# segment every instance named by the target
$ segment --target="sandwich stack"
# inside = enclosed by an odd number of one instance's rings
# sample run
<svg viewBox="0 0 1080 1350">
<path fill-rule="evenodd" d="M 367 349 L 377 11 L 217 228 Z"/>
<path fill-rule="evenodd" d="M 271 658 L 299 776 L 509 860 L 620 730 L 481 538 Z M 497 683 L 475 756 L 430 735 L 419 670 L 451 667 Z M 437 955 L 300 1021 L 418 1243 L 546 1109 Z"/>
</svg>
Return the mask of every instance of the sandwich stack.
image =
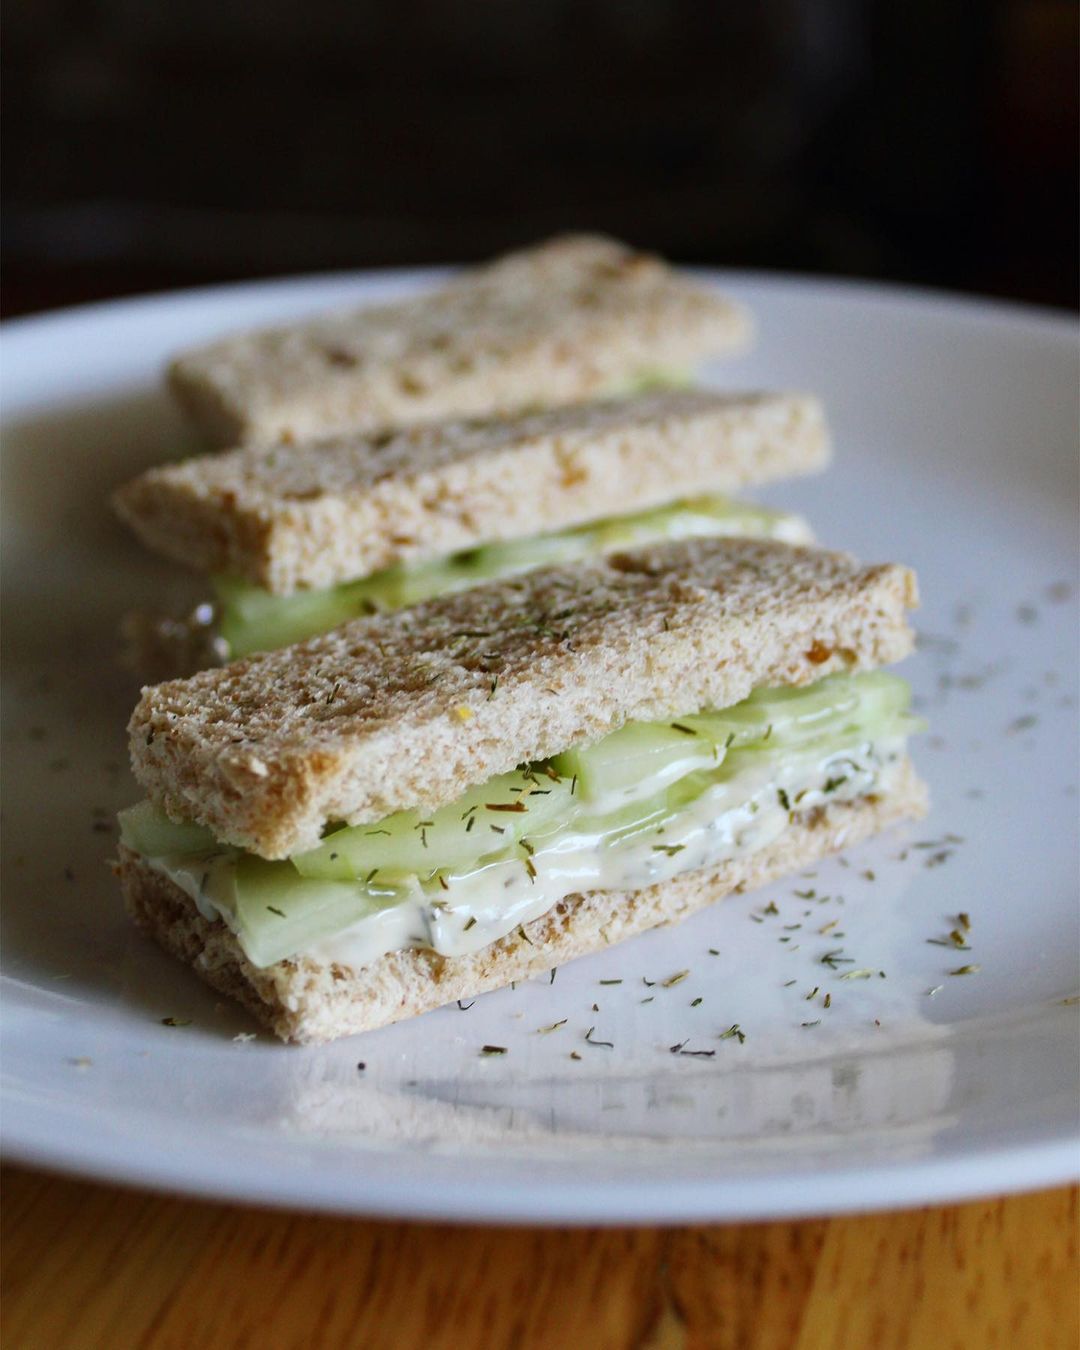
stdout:
<svg viewBox="0 0 1080 1350">
<path fill-rule="evenodd" d="M 211 667 L 144 690 L 130 724 L 132 766 L 147 799 L 122 815 L 119 874 L 134 921 L 288 1041 L 319 1041 L 358 1032 L 535 974 L 787 872 L 925 809 L 925 794 L 906 753 L 913 722 L 905 683 L 880 668 L 909 653 L 916 579 L 900 565 L 869 566 L 809 546 L 805 524 L 727 498 L 745 485 L 823 468 L 829 445 L 820 404 L 810 396 L 626 390 L 647 371 L 671 371 L 746 334 L 742 312 L 652 260 L 605 241 L 568 240 L 494 263 L 429 298 L 227 341 L 174 363 L 172 382 L 213 428 L 254 438 L 232 450 L 152 471 L 117 493 L 116 507 L 148 545 L 213 577 L 218 599 L 156 649 L 173 668 Z M 425 424 L 386 429 L 405 407 L 387 392 L 401 375 L 423 386 L 408 406 Z M 351 360 L 326 362 L 332 340 Z M 464 342 L 477 364 L 460 372 Z"/>
</svg>

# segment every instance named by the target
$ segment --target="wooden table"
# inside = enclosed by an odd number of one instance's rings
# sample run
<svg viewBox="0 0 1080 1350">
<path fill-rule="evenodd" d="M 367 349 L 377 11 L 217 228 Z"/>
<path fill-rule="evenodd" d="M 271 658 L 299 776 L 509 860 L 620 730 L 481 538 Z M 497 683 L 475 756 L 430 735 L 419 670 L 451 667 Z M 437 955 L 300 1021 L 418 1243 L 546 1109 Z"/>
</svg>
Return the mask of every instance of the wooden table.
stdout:
<svg viewBox="0 0 1080 1350">
<path fill-rule="evenodd" d="M 1075 1350 L 1080 1341 L 1076 1189 L 1067 1189 L 968 1205 L 835 1220 L 675 1229 L 535 1230 L 413 1225 L 294 1215 L 165 1198 L 11 1168 L 3 1176 L 3 1344 L 6 1350 L 258 1347 L 262 1350 L 348 1346 L 469 1350 L 502 1347 L 642 1348 L 711 1347 L 871 1350 L 927 1346 L 939 1350 Z"/>
</svg>

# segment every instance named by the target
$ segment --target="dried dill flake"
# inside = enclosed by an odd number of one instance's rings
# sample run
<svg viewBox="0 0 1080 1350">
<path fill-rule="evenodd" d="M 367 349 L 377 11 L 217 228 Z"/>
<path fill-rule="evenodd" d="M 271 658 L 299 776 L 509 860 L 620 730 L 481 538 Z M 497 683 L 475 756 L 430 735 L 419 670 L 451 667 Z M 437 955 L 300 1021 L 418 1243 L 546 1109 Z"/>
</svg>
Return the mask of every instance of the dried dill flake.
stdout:
<svg viewBox="0 0 1080 1350">
<path fill-rule="evenodd" d="M 669 1047 L 669 1052 L 674 1055 L 678 1055 L 688 1057 L 714 1057 L 717 1051 L 713 1050 L 688 1050 L 684 1048 L 688 1044 L 688 1040 L 685 1040 Z"/>
</svg>

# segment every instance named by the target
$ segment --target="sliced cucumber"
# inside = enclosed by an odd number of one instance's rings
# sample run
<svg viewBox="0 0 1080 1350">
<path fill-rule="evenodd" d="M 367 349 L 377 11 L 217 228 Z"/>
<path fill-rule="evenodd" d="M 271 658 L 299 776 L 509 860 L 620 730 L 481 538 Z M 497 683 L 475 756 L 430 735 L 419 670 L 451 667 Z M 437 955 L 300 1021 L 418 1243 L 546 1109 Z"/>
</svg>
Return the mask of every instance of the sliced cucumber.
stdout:
<svg viewBox="0 0 1080 1350">
<path fill-rule="evenodd" d="M 147 799 L 118 813 L 121 842 L 134 851 L 146 857 L 193 854 L 220 850 L 221 846 L 208 829 L 190 822 L 175 822 Z"/>
<path fill-rule="evenodd" d="M 427 878 L 436 870 L 470 864 L 527 837 L 543 835 L 564 823 L 571 809 L 571 782 L 525 768 L 501 775 L 467 791 L 451 805 L 425 815 L 416 811 L 397 812 L 374 825 L 345 826 L 328 835 L 316 849 L 294 856 L 292 861 L 299 874 L 311 878 L 364 879 L 373 874 L 413 873 Z"/>
<path fill-rule="evenodd" d="M 668 390 L 676 390 L 691 387 L 694 382 L 694 375 L 691 370 L 677 367 L 663 367 L 643 367 L 634 374 L 615 379 L 606 387 L 605 396 L 609 398 L 621 398 Z"/>
<path fill-rule="evenodd" d="M 287 862 L 269 862 L 251 855 L 244 855 L 236 862 L 234 927 L 242 936 L 245 952 L 258 967 L 267 966 L 297 953 L 330 934 L 342 931 L 355 923 L 401 903 L 419 887 L 415 878 L 397 878 L 394 885 L 359 885 L 354 881 L 346 883 L 300 877 Z"/>
<path fill-rule="evenodd" d="M 577 789 L 584 803 L 595 803 L 614 795 L 637 793 L 645 781 L 659 790 L 695 769 L 721 764 L 726 748 L 726 728 L 717 739 L 707 729 L 695 725 L 703 721 L 700 717 L 668 723 L 630 723 L 591 746 L 575 748 L 556 756 L 552 762 L 558 773 L 577 781 Z"/>
<path fill-rule="evenodd" d="M 754 691 L 747 699 L 721 711 L 687 715 L 667 724 L 632 722 L 596 743 L 559 754 L 552 762 L 560 773 L 576 779 L 583 801 L 595 802 L 614 794 L 637 794 L 645 781 L 658 789 L 698 770 L 716 769 L 730 750 L 752 749 L 781 751 L 837 735 L 857 725 L 872 735 L 906 709 L 911 695 L 905 682 L 892 674 L 879 671 L 829 677 L 809 686 Z"/>
<path fill-rule="evenodd" d="M 905 681 L 885 670 L 848 675 L 842 674 L 827 677 L 808 686 L 757 690 L 741 703 L 723 711 L 719 716 L 735 729 L 737 743 L 744 746 L 770 742 L 780 745 L 795 745 L 820 735 L 836 735 L 855 725 L 871 732 L 908 708 L 911 693 Z"/>
</svg>

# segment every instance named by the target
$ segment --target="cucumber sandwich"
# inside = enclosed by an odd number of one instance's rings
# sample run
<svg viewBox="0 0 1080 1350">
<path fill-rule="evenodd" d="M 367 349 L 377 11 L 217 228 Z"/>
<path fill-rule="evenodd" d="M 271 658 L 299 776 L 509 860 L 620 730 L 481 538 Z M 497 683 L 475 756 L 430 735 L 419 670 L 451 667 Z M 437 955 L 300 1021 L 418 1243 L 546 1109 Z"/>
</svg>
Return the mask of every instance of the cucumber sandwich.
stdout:
<svg viewBox="0 0 1080 1350">
<path fill-rule="evenodd" d="M 549 566 L 341 626 L 307 642 L 145 690 L 129 724 L 133 769 L 148 798 L 121 815 L 120 876 L 128 910 L 139 925 L 216 987 L 238 999 L 286 1041 L 320 1041 L 358 1032 L 522 979 L 795 869 L 924 808 L 926 796 L 907 756 L 906 740 L 915 728 L 904 682 L 879 668 L 908 654 L 913 642 L 904 612 L 917 601 L 914 576 L 900 565 L 861 566 L 847 556 L 771 541 L 697 538 L 642 547 L 567 567 Z"/>
<path fill-rule="evenodd" d="M 245 440 L 287 440 L 461 416 L 500 415 L 542 405 L 550 407 L 628 391 L 642 382 L 683 378 L 701 360 L 742 351 L 753 332 L 748 314 L 709 286 L 675 271 L 661 260 L 603 236 L 561 236 L 462 272 L 442 286 L 390 304 L 340 310 L 288 325 L 230 336 L 179 355 L 169 367 L 169 382 L 179 401 L 213 443 L 224 447 Z"/>
<path fill-rule="evenodd" d="M 743 486 L 822 469 L 829 456 L 828 436 L 820 404 L 811 396 L 666 390 L 494 420 L 432 423 L 393 432 L 349 434 L 282 445 L 251 445 L 150 470 L 118 491 L 115 508 L 147 545 L 181 563 L 210 574 L 215 595 L 184 621 L 134 615 L 127 625 L 138 668 L 149 678 L 180 674 L 306 639 L 359 616 L 398 608 L 545 565 L 579 562 L 617 549 L 696 535 L 810 539 L 803 521 L 729 498 Z"/>
</svg>

